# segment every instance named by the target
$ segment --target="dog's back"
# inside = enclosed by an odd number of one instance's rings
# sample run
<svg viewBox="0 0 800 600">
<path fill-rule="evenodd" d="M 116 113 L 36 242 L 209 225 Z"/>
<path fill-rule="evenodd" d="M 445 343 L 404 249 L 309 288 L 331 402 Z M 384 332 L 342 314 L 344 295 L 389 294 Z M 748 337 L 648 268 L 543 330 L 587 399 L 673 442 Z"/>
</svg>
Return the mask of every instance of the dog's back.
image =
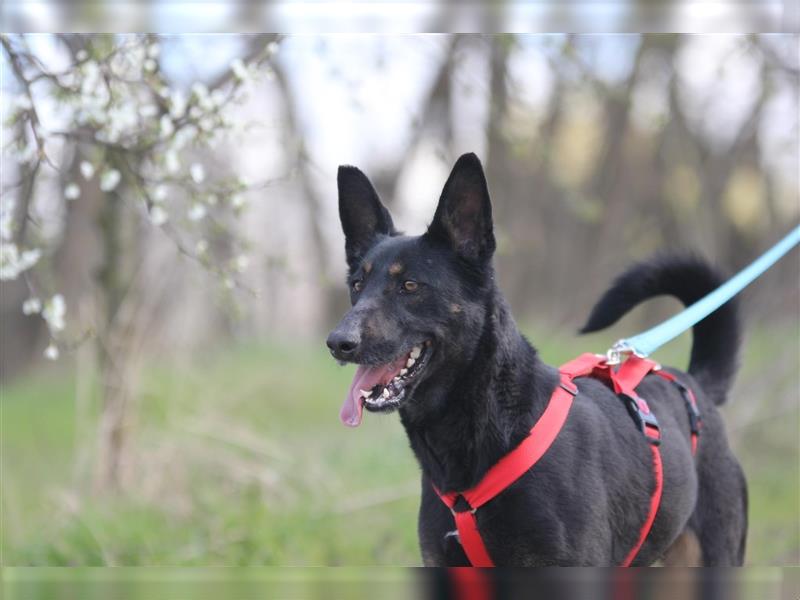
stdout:
<svg viewBox="0 0 800 600">
<path fill-rule="evenodd" d="M 726 401 L 737 368 L 740 329 L 737 305 L 735 299 L 725 304 L 695 326 L 688 373 L 696 380 L 698 392 L 712 401 L 701 406 L 703 422 L 701 440 L 697 457 L 698 498 L 695 511 L 687 526 L 687 535 L 681 536 L 678 541 L 698 537 L 704 564 L 743 564 L 747 524 L 747 495 L 746 482 L 740 466 L 729 448 L 721 416 L 716 407 Z M 635 264 L 618 277 L 596 304 L 581 332 L 586 333 L 597 331 L 613 324 L 636 305 L 654 296 L 669 295 L 676 297 L 687 306 L 692 304 L 718 287 L 724 280 L 720 273 L 696 256 L 662 254 L 647 261 Z"/>
</svg>

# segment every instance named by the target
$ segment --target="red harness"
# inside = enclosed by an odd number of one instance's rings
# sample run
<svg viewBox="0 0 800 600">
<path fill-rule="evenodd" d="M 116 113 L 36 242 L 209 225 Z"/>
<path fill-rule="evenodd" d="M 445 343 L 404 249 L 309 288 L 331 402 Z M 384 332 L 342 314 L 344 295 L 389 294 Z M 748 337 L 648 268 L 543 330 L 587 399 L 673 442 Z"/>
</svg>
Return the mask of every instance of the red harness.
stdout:
<svg viewBox="0 0 800 600">
<path fill-rule="evenodd" d="M 553 393 L 547 407 L 528 435 L 518 446 L 490 468 L 478 484 L 466 491 L 442 493 L 434 487 L 441 500 L 449 507 L 454 517 L 459 539 L 470 562 L 474 567 L 492 567 L 494 564 L 484 544 L 477 525 L 476 511 L 503 491 L 533 467 L 551 446 L 565 423 L 574 398 L 579 392 L 572 379 L 589 376 L 599 378 L 610 384 L 616 393 L 620 395 L 637 425 L 649 442 L 653 457 L 655 485 L 651 498 L 648 516 L 640 531 L 637 542 L 622 562 L 622 566 L 630 566 L 648 535 L 659 508 L 663 485 L 663 469 L 659 447 L 661 435 L 657 420 L 645 401 L 636 392 L 636 388 L 648 373 L 653 373 L 671 382 L 679 388 L 687 406 L 690 420 L 692 452 L 696 451 L 700 425 L 700 419 L 694 394 L 671 374 L 662 371 L 657 363 L 632 355 L 615 371 L 604 356 L 586 353 L 560 367 L 560 383 Z"/>
</svg>

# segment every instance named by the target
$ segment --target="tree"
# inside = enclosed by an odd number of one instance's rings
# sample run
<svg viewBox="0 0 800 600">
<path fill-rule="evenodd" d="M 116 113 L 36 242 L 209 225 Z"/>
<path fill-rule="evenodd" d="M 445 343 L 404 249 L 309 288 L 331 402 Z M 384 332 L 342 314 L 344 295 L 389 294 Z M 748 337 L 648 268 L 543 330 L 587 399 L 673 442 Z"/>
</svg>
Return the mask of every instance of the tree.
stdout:
<svg viewBox="0 0 800 600">
<path fill-rule="evenodd" d="M 278 49 L 279 37 L 272 35 L 248 37 L 244 56 L 233 61 L 229 69 L 210 83 L 196 81 L 188 91 L 169 83 L 160 66 L 161 42 L 155 35 L 88 36 L 70 35 L 31 40 L 22 35 L 2 35 L 0 39 L 13 79 L 19 90 L 10 107 L 9 124 L 13 135 L 4 149 L 15 161 L 16 181 L 4 187 L 0 207 L 0 279 L 4 284 L 23 279 L 29 291 L 21 312 L 44 320 L 50 339 L 44 356 L 55 361 L 62 350 L 90 337 L 95 343 L 102 400 L 96 484 L 102 489 L 117 487 L 130 417 L 131 388 L 134 380 L 136 344 L 142 342 L 135 317 L 128 308 L 137 294 L 136 270 L 140 258 L 143 226 L 159 228 L 187 258 L 199 263 L 227 288 L 235 288 L 247 263 L 246 242 L 229 224 L 245 209 L 245 192 L 255 187 L 226 172 L 209 176 L 202 158 L 224 137 L 235 133 L 242 124 L 233 119 L 233 108 L 242 101 L 254 79 L 271 76 L 270 62 Z M 70 217 L 81 205 L 83 223 L 90 222 L 98 237 L 100 261 L 91 275 L 102 306 L 93 324 L 83 332 L 68 327 L 69 308 L 53 267 L 69 233 Z M 62 191 L 55 199 L 41 190 L 54 183 Z M 224 253 L 214 242 L 225 238 Z M 54 46 L 58 60 L 47 57 Z M 50 225 L 54 214 L 58 225 Z"/>
</svg>

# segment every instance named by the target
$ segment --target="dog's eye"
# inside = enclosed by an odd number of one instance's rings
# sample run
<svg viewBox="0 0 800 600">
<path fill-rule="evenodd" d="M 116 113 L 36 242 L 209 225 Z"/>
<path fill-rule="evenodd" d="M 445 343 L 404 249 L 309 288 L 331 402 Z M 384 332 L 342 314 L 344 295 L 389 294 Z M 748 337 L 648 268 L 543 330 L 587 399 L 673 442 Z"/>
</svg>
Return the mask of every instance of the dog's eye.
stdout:
<svg viewBox="0 0 800 600">
<path fill-rule="evenodd" d="M 362 290 L 363 286 L 363 281 L 361 280 L 357 280 L 352 283 L 352 288 L 354 292 L 359 292 Z"/>
<path fill-rule="evenodd" d="M 403 283 L 403 287 L 404 291 L 409 292 L 415 292 L 419 289 L 419 284 L 416 282 L 412 280 L 407 280 Z"/>
</svg>

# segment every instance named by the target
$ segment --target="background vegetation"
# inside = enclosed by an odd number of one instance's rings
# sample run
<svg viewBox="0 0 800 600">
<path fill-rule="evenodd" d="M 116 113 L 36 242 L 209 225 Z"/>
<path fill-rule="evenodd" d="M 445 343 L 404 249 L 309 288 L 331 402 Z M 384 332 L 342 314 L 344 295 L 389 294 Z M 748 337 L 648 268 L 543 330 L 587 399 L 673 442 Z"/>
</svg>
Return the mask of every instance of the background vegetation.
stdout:
<svg viewBox="0 0 800 600">
<path fill-rule="evenodd" d="M 355 163 L 370 175 L 402 227 L 415 234 L 426 225 L 451 162 L 462 152 L 477 150 L 487 169 L 498 231 L 498 278 L 526 332 L 548 362 L 554 365 L 586 350 L 603 351 L 615 340 L 676 311 L 677 304 L 657 301 L 641 307 L 612 330 L 580 340 L 573 334 L 608 281 L 627 263 L 661 249 L 697 250 L 732 273 L 781 237 L 798 220 L 798 38 L 789 36 L 298 36 L 72 36 L 3 37 L 4 119 L 13 135 L 3 154 L 4 248 L 36 249 L 37 262 L 1 282 L 0 315 L 2 563 L 10 565 L 417 565 L 416 520 L 420 475 L 397 418 L 368 415 L 358 431 L 341 427 L 336 414 L 353 372 L 330 359 L 322 341 L 345 307 L 343 244 L 336 217 L 335 170 L 340 163 Z M 725 414 L 732 443 L 751 483 L 749 564 L 779 565 L 800 563 L 800 354 L 798 257 L 795 251 L 741 297 L 746 333 L 740 376 Z M 113 101 L 143 119 L 129 130 L 100 111 L 87 124 L 67 107 L 92 101 L 95 84 L 75 87 L 62 71 L 85 80 L 88 60 L 119 79 Z M 688 356 L 688 335 L 655 357 L 682 367 Z M 197 140 L 180 142 L 180 129 L 213 117 Z M 119 53 L 132 57 L 121 75 L 112 64 Z M 43 303 L 38 310 L 21 310 L 34 296 Z M 234 101 L 209 101 L 217 89 Z M 86 178 L 82 163 L 89 162 L 98 175 Z M 119 171 L 111 186 L 100 174 Z M 182 93 L 185 116 L 174 116 Z"/>
<path fill-rule="evenodd" d="M 368 415 L 359 430 L 347 430 L 337 424 L 338 401 L 349 385 L 350 371 L 335 364 L 322 347 L 283 343 L 221 350 L 197 355 L 189 366 L 148 365 L 144 371 L 137 427 L 137 465 L 130 470 L 124 492 L 96 497 L 82 487 L 88 457 L 80 455 L 93 426 L 87 417 L 98 402 L 97 388 L 82 389 L 63 365 L 15 383 L 6 390 L 3 410 L 4 522 L 3 550 L 6 564 L 67 565 L 417 565 L 416 517 L 420 475 L 396 416 Z M 771 367 L 763 357 L 776 342 L 791 343 L 796 333 L 765 328 L 749 336 L 744 369 L 734 400 L 724 409 L 734 445 L 749 478 L 751 531 L 747 563 L 754 565 L 792 564 L 798 561 L 797 509 L 800 498 L 796 474 L 798 406 L 784 401 L 797 393 L 795 373 L 779 372 L 771 382 L 769 396 L 757 392 L 763 372 Z M 544 357 L 556 365 L 589 348 L 602 349 L 604 340 L 582 340 L 529 328 Z M 689 347 L 686 338 L 658 356 L 664 361 L 683 365 Z"/>
</svg>

